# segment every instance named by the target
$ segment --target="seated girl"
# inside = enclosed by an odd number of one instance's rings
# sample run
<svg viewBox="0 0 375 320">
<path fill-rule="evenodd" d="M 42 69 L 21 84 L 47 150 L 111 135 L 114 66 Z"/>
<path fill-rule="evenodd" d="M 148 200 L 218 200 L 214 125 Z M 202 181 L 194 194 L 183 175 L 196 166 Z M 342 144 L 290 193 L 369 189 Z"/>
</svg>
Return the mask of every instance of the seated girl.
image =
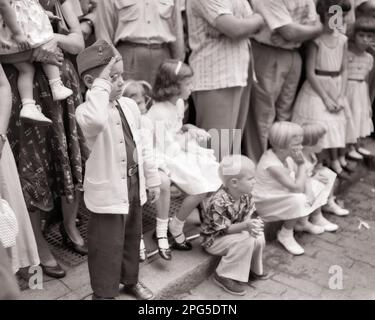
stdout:
<svg viewBox="0 0 375 320">
<path fill-rule="evenodd" d="M 299 125 L 288 122 L 277 122 L 271 128 L 269 138 L 272 148 L 264 153 L 258 165 L 256 175 L 256 184 L 254 190 L 254 198 L 258 213 L 264 222 L 283 221 L 283 225 L 277 236 L 278 241 L 284 246 L 287 251 L 294 255 L 300 255 L 304 253 L 304 249 L 298 244 L 294 237 L 294 229 L 298 223 L 302 225 L 304 229 L 314 234 L 318 234 L 324 232 L 324 228 L 308 222 L 307 217 L 318 208 L 311 193 L 306 186 L 309 179 L 306 168 L 306 162 L 302 152 L 303 134 L 303 130 Z"/>
<path fill-rule="evenodd" d="M 166 260 L 171 260 L 172 257 L 167 235 L 168 229 L 169 213 L 171 193 L 169 174 L 167 167 L 162 161 L 157 161 L 159 173 L 161 179 L 160 194 L 159 200 L 156 201 L 156 236 L 157 238 L 159 255 Z M 149 100 L 146 94 L 153 89 L 151 87 L 147 82 L 143 81 L 128 80 L 124 86 L 124 96 L 133 99 L 137 104 L 142 115 L 141 122 L 142 120 L 142 139 L 148 139 L 152 141 L 152 130 L 151 132 L 152 124 L 146 115 Z M 143 236 L 140 245 L 140 262 L 146 260 L 146 250 Z"/>
<path fill-rule="evenodd" d="M 338 226 L 328 221 L 322 214 L 322 210 L 328 212 L 341 216 L 348 215 L 349 211 L 340 207 L 335 201 L 333 194 L 334 185 L 336 180 L 337 174 L 328 168 L 319 164 L 316 154 L 322 152 L 320 141 L 326 133 L 326 128 L 319 123 L 307 123 L 302 126 L 303 130 L 303 155 L 308 177 L 306 187 L 306 192 L 313 201 L 314 205 L 313 209 L 317 209 L 310 215 L 310 222 L 305 218 L 305 222 L 313 224 L 317 226 L 323 227 L 325 232 L 333 232 L 338 230 Z M 298 231 L 308 231 L 305 224 L 301 223 L 297 223 L 295 230 Z"/>
<path fill-rule="evenodd" d="M 189 97 L 192 90 L 192 82 L 193 70 L 187 65 L 177 60 L 167 60 L 160 65 L 153 90 L 153 97 L 156 102 L 147 113 L 147 117 L 151 120 L 158 163 L 165 163 L 169 174 L 169 179 L 183 191 L 187 194 L 178 213 L 169 223 L 169 229 L 174 239 L 173 247 L 179 250 L 191 250 L 192 246 L 186 240 L 183 230 L 184 224 L 188 216 L 206 197 L 207 193 L 217 191 L 222 184 L 218 174 L 219 163 L 217 162 L 212 150 L 201 147 L 198 142 L 205 142 L 209 137 L 207 132 L 192 125 L 183 125 L 183 121 L 185 109 L 185 102 Z"/>
</svg>

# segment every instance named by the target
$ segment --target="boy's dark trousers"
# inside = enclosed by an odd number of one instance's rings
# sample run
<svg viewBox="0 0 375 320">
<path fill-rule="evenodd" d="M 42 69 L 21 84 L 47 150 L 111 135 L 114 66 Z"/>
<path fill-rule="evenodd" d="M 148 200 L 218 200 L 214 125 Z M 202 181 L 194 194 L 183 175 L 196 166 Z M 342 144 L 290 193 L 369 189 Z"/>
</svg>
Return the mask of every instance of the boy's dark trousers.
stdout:
<svg viewBox="0 0 375 320">
<path fill-rule="evenodd" d="M 129 211 L 128 215 L 112 214 L 103 214 L 91 213 L 91 217 L 88 228 L 88 262 L 91 285 L 95 295 L 104 298 L 112 298 L 118 296 L 120 283 L 128 285 L 136 284 L 138 282 L 139 264 L 139 248 L 141 236 L 142 222 L 142 208 L 140 204 L 139 189 L 139 181 L 138 174 L 128 177 L 128 189 Z"/>
</svg>

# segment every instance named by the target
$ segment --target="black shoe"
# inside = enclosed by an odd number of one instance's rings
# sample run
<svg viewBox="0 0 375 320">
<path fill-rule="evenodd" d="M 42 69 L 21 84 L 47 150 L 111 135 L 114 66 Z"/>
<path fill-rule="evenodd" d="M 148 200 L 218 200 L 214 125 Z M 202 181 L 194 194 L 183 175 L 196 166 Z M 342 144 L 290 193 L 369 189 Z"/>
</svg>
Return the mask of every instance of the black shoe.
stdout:
<svg viewBox="0 0 375 320">
<path fill-rule="evenodd" d="M 88 254 L 88 250 L 86 242 L 82 245 L 77 244 L 71 240 L 71 239 L 68 235 L 63 225 L 64 224 L 60 224 L 60 231 L 62 238 L 64 246 L 65 245 L 70 248 L 74 251 L 81 255 L 86 255 Z"/>
<path fill-rule="evenodd" d="M 165 260 L 170 261 L 172 258 L 172 254 L 170 248 L 167 249 L 163 248 L 160 247 L 159 244 L 158 240 L 164 239 L 168 240 L 168 238 L 166 237 L 162 237 L 158 238 L 156 234 L 156 232 L 154 232 L 153 237 L 156 241 L 158 244 L 158 251 L 161 258 Z"/>
<path fill-rule="evenodd" d="M 265 272 L 261 275 L 259 275 L 255 273 L 252 271 L 250 271 L 249 281 L 250 280 L 260 280 L 260 281 L 264 280 L 268 280 L 271 276 L 270 274 Z"/>
<path fill-rule="evenodd" d="M 133 296 L 138 300 L 154 300 L 155 298 L 154 294 L 151 291 L 151 290 L 146 287 L 143 283 L 139 282 L 137 284 L 133 285 L 125 285 L 123 290 L 124 292 Z"/>
<path fill-rule="evenodd" d="M 101 297 L 96 295 L 97 294 L 93 294 L 92 296 L 92 300 L 116 300 L 114 297 L 108 298 Z"/>
<path fill-rule="evenodd" d="M 181 251 L 191 251 L 193 247 L 191 243 L 185 240 L 185 241 L 181 243 L 177 243 L 176 241 L 173 242 L 172 247 L 173 249 Z"/>
<path fill-rule="evenodd" d="M 42 265 L 44 264 L 40 264 L 40 265 L 42 269 L 43 273 L 50 277 L 58 279 L 63 278 L 66 276 L 66 272 L 63 270 L 59 264 L 53 267 Z"/>
<path fill-rule="evenodd" d="M 350 174 L 350 173 L 354 173 L 356 170 L 355 166 L 354 166 L 347 164 L 346 166 L 342 166 L 343 169 Z"/>
</svg>

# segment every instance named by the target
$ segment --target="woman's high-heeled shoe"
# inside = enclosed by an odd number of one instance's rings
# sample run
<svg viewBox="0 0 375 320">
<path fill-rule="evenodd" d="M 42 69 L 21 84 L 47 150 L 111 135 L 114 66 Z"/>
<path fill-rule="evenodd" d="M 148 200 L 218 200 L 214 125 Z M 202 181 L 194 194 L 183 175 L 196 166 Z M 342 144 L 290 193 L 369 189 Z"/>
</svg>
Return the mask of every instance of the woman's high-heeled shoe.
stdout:
<svg viewBox="0 0 375 320">
<path fill-rule="evenodd" d="M 88 250 L 87 245 L 85 242 L 84 245 L 80 245 L 73 242 L 67 233 L 63 225 L 64 224 L 60 224 L 60 231 L 62 238 L 64 246 L 65 245 L 70 248 L 77 253 L 82 255 L 86 255 L 88 254 Z"/>
</svg>

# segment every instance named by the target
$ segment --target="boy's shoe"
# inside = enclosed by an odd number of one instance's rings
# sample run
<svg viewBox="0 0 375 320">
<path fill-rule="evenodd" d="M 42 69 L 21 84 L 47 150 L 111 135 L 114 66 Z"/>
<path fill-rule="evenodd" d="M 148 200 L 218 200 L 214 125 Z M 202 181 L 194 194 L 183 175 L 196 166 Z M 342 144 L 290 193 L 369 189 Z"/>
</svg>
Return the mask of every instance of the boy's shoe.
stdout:
<svg viewBox="0 0 375 320">
<path fill-rule="evenodd" d="M 43 126 L 47 126 L 52 124 L 52 121 L 48 118 L 44 116 L 44 115 L 38 108 L 35 104 L 28 104 L 23 106 L 20 112 L 20 117 L 23 121 L 27 122 L 31 122 L 38 125 Z"/>
<path fill-rule="evenodd" d="M 53 98 L 54 101 L 64 100 L 73 94 L 73 91 L 63 85 L 62 80 L 50 85 Z"/>
<path fill-rule="evenodd" d="M 357 149 L 357 152 L 362 155 L 365 156 L 371 156 L 372 154 L 370 150 L 369 152 L 369 150 L 362 147 L 361 147 Z"/>
<path fill-rule="evenodd" d="M 115 300 L 117 299 L 113 297 L 109 298 L 106 298 L 98 296 L 95 294 L 92 295 L 92 300 Z"/>
<path fill-rule="evenodd" d="M 243 296 L 246 295 L 247 291 L 244 285 L 243 285 L 236 281 L 228 278 L 220 277 L 215 271 L 215 273 L 213 278 L 215 283 L 224 290 L 229 293 L 233 295 L 239 296 Z"/>
<path fill-rule="evenodd" d="M 338 216 L 348 216 L 350 213 L 350 211 L 346 209 L 340 207 L 335 201 L 332 201 L 326 205 L 322 207 L 322 211 L 328 213 L 334 214 Z"/>
<path fill-rule="evenodd" d="M 326 230 L 322 227 L 308 222 L 309 223 L 301 224 L 297 223 L 294 229 L 299 232 L 306 232 L 314 235 L 318 235 L 324 233 L 325 231 Z"/>
<path fill-rule="evenodd" d="M 263 272 L 262 276 L 255 273 L 252 271 L 250 271 L 250 273 L 249 280 L 251 281 L 255 281 L 257 280 L 262 281 L 270 279 L 271 276 L 272 275 L 266 272 Z"/>
<path fill-rule="evenodd" d="M 280 230 L 277 235 L 277 239 L 284 247 L 288 252 L 294 255 L 301 255 L 305 253 L 304 249 L 298 244 L 293 235 L 285 237 L 286 236 L 281 235 L 281 234 Z"/>
<path fill-rule="evenodd" d="M 123 291 L 128 294 L 132 295 L 133 296 L 138 300 L 153 300 L 156 298 L 155 297 L 151 290 L 147 288 L 144 284 L 138 281 L 138 283 L 134 285 L 124 285 Z"/>
</svg>

